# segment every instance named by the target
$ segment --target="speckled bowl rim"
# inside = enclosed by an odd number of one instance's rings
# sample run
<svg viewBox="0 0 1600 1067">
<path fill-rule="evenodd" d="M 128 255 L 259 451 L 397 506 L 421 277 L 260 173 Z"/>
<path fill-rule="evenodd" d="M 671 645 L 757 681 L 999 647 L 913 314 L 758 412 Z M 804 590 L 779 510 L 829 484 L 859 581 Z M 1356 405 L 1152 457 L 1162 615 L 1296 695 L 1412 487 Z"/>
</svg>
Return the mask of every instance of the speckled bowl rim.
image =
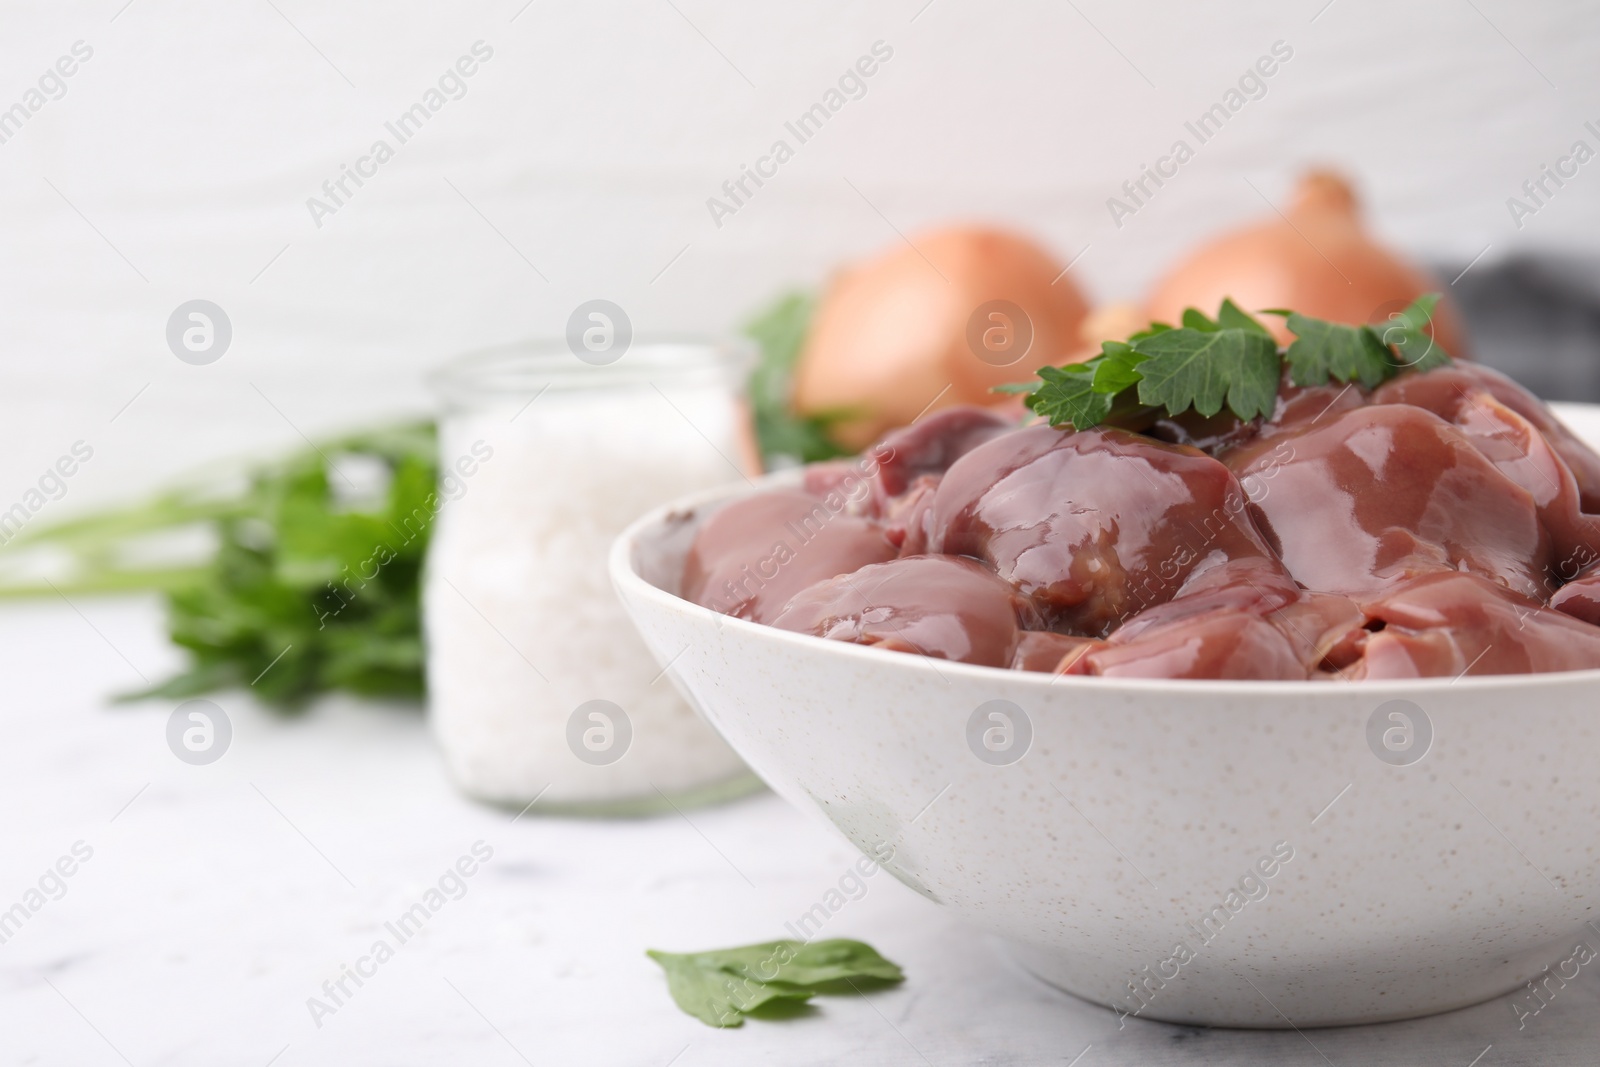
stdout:
<svg viewBox="0 0 1600 1067">
<path fill-rule="evenodd" d="M 1600 685 L 1600 668 L 1542 673 L 1343 681 L 1313 681 L 1120 679 L 1014 670 L 918 656 L 789 631 L 718 613 L 653 585 L 638 573 L 635 563 L 636 549 L 674 513 L 690 512 L 769 489 L 798 484 L 798 469 L 775 471 L 742 484 L 734 483 L 694 493 L 653 508 L 630 523 L 614 540 L 609 551 L 608 566 L 612 581 L 624 598 L 635 597 L 695 619 L 704 624 L 725 627 L 814 654 L 821 659 L 856 659 L 891 670 L 931 672 L 941 677 L 952 675 L 1003 686 L 1009 691 L 1067 694 L 1076 690 L 1136 693 L 1177 698 L 1189 694 L 1267 698 L 1280 697 L 1338 701 L 1348 692 L 1444 695 L 1445 691 L 1535 691 L 1545 686 L 1565 689 L 1584 683 Z M 1507 707 L 1516 712 L 1526 704 Z"/>
</svg>

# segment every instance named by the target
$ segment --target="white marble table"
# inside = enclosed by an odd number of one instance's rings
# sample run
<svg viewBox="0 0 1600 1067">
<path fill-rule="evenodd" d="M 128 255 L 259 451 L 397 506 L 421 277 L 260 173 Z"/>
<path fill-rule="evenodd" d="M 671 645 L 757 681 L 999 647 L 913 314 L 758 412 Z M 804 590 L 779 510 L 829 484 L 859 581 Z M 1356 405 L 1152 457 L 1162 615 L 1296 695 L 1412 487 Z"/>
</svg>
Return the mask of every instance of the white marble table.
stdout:
<svg viewBox="0 0 1600 1067">
<path fill-rule="evenodd" d="M 161 676 L 176 663 L 150 600 L 13 605 L 0 609 L 0 678 L 5 679 L 0 774 L 5 846 L 0 852 L 0 910 L 20 901 L 78 843 L 93 854 L 48 889 L 65 886 L 0 943 L 0 1061 L 18 1063 L 290 1067 L 301 1064 L 620 1064 L 647 1067 L 770 1064 L 1293 1064 L 1586 1065 L 1600 1061 L 1600 979 L 1586 970 L 1522 1031 L 1504 1000 L 1421 1022 L 1303 1034 L 1202 1031 L 1116 1018 L 1033 981 L 999 948 L 881 873 L 824 928 L 824 935 L 863 937 L 907 969 L 905 985 L 864 997 L 825 997 L 799 1018 L 715 1031 L 676 1011 L 646 947 L 683 950 L 770 939 L 840 878 L 855 854 L 768 793 L 714 809 L 636 821 L 579 821 L 499 812 L 460 799 L 444 779 L 423 723 L 415 711 L 334 701 L 297 720 L 271 716 L 240 696 L 218 698 L 235 728 L 228 754 L 208 767 L 180 763 L 164 741 L 170 702 L 115 708 L 105 694 Z M 367 954 L 375 939 L 480 841 L 494 853 L 387 961 L 362 965 L 370 975 L 316 1025 L 307 1001 Z"/>
</svg>

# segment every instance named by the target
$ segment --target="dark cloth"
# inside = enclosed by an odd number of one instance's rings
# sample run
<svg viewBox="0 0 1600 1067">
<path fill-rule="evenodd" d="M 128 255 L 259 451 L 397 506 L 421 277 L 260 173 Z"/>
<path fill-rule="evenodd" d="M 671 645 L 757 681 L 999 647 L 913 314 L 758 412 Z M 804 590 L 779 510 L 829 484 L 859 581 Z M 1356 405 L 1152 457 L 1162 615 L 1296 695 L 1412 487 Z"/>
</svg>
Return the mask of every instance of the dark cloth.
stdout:
<svg viewBox="0 0 1600 1067">
<path fill-rule="evenodd" d="M 1461 275 L 1464 264 L 1436 265 L 1433 272 L 1444 282 L 1458 278 L 1448 289 L 1464 321 L 1474 359 L 1510 375 L 1540 397 L 1550 400 L 1600 402 L 1600 260 L 1569 255 L 1523 254 L 1495 262 L 1480 262 Z"/>
</svg>

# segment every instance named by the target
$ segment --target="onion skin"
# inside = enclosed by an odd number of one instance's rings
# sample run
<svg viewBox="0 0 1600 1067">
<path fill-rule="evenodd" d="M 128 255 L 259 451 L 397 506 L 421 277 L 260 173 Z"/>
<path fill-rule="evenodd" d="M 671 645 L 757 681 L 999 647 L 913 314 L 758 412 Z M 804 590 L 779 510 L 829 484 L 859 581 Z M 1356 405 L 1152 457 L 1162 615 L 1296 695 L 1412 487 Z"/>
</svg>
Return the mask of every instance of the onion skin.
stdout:
<svg viewBox="0 0 1600 1067">
<path fill-rule="evenodd" d="M 965 404 L 995 406 L 1005 402 L 989 391 L 997 384 L 1029 380 L 1038 367 L 1092 354 L 1078 351 L 1080 328 L 1088 310 L 1084 297 L 1050 254 L 1028 239 L 1003 231 L 979 227 L 951 227 L 918 235 L 874 258 L 840 272 L 831 283 L 815 313 L 800 360 L 795 383 L 795 404 L 801 414 L 851 413 L 829 430 L 844 447 L 862 448 L 889 429 L 910 423 L 924 411 Z M 1024 310 L 1033 328 L 1033 340 L 1024 357 L 1005 367 L 979 360 L 968 341 L 969 321 L 980 306 L 992 300 L 1007 300 Z"/>
<path fill-rule="evenodd" d="M 1273 308 L 1291 309 L 1311 317 L 1352 324 L 1381 322 L 1422 294 L 1444 290 L 1438 282 L 1377 243 L 1366 232 L 1355 195 L 1343 177 L 1328 171 L 1312 171 L 1302 178 L 1286 215 L 1231 232 L 1205 245 L 1167 275 L 1153 288 L 1144 307 L 1150 319 L 1176 325 L 1186 307 L 1194 307 L 1212 314 L 1226 296 L 1249 312 Z M 1433 315 L 1433 335 L 1451 355 L 1463 355 L 1464 337 L 1459 318 L 1448 300 L 1441 300 Z M 1293 339 L 1281 317 L 1262 316 L 1262 323 L 1285 345 Z"/>
<path fill-rule="evenodd" d="M 1080 328 L 1080 342 L 1091 350 L 1084 355 L 1084 359 L 1100 354 L 1102 341 L 1124 341 L 1134 333 L 1144 329 L 1149 325 L 1150 319 L 1138 305 L 1130 303 L 1113 303 L 1094 308 L 1086 318 Z"/>
</svg>

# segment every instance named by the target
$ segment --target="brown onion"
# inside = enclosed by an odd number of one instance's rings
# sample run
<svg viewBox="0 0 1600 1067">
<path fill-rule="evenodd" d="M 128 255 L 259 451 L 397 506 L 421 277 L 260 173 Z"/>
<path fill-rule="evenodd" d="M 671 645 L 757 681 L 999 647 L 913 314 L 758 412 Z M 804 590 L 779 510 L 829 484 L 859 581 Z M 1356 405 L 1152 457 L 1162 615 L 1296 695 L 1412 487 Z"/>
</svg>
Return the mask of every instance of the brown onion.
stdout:
<svg viewBox="0 0 1600 1067">
<path fill-rule="evenodd" d="M 993 405 L 1003 401 L 989 391 L 996 384 L 1028 380 L 1040 365 L 1063 362 L 1079 344 L 1079 328 L 1088 311 L 1085 299 L 1051 254 L 1022 236 L 986 228 L 955 227 L 922 234 L 836 276 L 820 302 L 807 337 L 796 378 L 796 406 L 804 415 L 849 411 L 852 417 L 833 426 L 833 436 L 847 446 L 862 447 L 893 427 L 908 424 L 923 411 L 963 404 Z M 1000 309 L 994 319 L 984 305 L 1004 300 L 1022 311 L 1020 320 Z M 975 352 L 972 337 L 994 339 L 995 351 Z M 1031 328 L 1031 344 L 1020 346 Z"/>
<path fill-rule="evenodd" d="M 1421 294 L 1444 289 L 1433 279 L 1372 239 L 1365 230 L 1357 199 L 1347 180 L 1330 171 L 1315 170 L 1303 176 L 1285 215 L 1237 230 L 1204 246 L 1155 285 L 1144 307 L 1151 320 L 1176 324 L 1187 306 L 1213 313 L 1225 296 L 1246 310 L 1289 308 L 1315 318 L 1354 324 L 1383 321 Z M 1442 300 L 1433 315 L 1433 335 L 1451 354 L 1462 354 L 1463 338 L 1458 318 L 1450 303 Z M 1263 321 L 1284 344 L 1292 339 L 1280 317 L 1264 316 Z"/>
</svg>

